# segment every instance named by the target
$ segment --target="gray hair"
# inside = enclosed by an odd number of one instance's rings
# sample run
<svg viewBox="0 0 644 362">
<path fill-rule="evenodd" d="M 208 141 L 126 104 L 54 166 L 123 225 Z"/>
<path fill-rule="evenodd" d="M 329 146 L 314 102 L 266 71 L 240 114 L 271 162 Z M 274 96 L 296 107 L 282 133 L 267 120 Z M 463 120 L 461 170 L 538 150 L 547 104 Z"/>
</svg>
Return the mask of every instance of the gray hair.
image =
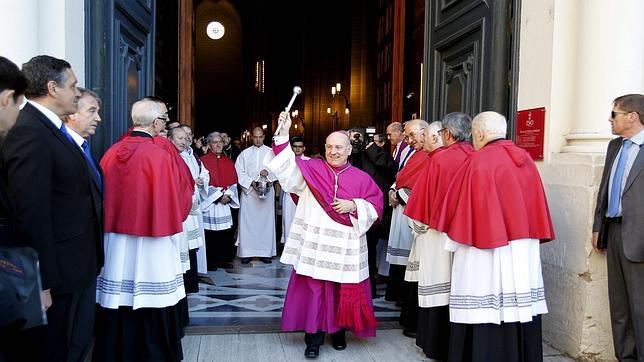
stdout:
<svg viewBox="0 0 644 362">
<path fill-rule="evenodd" d="M 183 128 L 181 127 L 174 127 L 176 128 L 172 128 L 167 131 L 167 135 L 168 139 L 174 140 L 178 133 L 182 132 L 187 135 L 187 134 Z"/>
<path fill-rule="evenodd" d="M 209 143 L 216 137 L 220 137 L 221 139 L 221 133 L 216 131 L 214 132 L 209 133 L 207 137 L 206 138 L 207 143 Z"/>
<path fill-rule="evenodd" d="M 393 122 L 387 126 L 387 129 L 391 129 L 392 131 L 403 132 L 403 124 L 399 122 Z"/>
<path fill-rule="evenodd" d="M 443 127 L 442 122 L 440 121 L 435 121 L 431 123 L 430 123 L 427 128 L 428 130 L 428 135 L 435 135 L 439 136 L 439 132 Z"/>
<path fill-rule="evenodd" d="M 443 117 L 441 121 L 443 128 L 447 129 L 452 134 L 453 138 L 457 141 L 464 141 L 471 142 L 471 137 L 472 121 L 470 117 L 466 114 L 461 112 L 452 112 Z"/>
<path fill-rule="evenodd" d="M 89 96 L 94 98 L 97 102 L 98 106 L 100 107 L 102 106 L 102 102 L 100 98 L 97 93 L 92 90 L 80 87 L 77 87 L 81 95 L 81 98 L 85 96 Z"/>
<path fill-rule="evenodd" d="M 157 118 L 163 116 L 161 107 L 159 103 L 149 100 L 143 99 L 134 103 L 132 107 L 131 114 L 133 125 L 139 127 L 149 127 L 153 122 Z"/>
<path fill-rule="evenodd" d="M 507 122 L 504 116 L 496 112 L 491 111 L 487 111 L 478 114 L 472 121 L 472 127 L 482 131 L 486 135 L 491 136 L 495 136 L 506 137 L 507 131 Z"/>
<path fill-rule="evenodd" d="M 426 121 L 419 119 L 413 119 L 406 122 L 405 123 L 405 127 L 409 126 L 412 127 L 417 127 L 421 129 L 427 128 L 428 127 L 428 123 Z"/>
<path fill-rule="evenodd" d="M 441 136 L 440 138 L 439 132 L 443 127 L 441 122 L 439 121 L 435 121 L 431 123 L 430 123 L 427 128 L 427 136 L 432 137 L 430 136 L 435 135 L 437 138 L 436 144 L 440 147 L 441 146 L 443 146 L 443 142 Z M 429 142 L 429 138 L 427 138 L 425 142 Z"/>
</svg>

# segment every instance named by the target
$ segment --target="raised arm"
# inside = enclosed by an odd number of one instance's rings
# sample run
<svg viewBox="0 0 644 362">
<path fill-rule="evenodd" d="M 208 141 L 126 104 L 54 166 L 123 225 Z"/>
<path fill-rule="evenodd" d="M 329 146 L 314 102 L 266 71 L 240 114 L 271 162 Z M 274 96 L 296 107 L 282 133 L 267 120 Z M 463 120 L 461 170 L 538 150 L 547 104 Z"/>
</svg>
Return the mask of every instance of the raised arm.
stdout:
<svg viewBox="0 0 644 362">
<path fill-rule="evenodd" d="M 290 147 L 289 140 L 289 133 L 291 122 L 288 112 L 281 112 L 279 119 L 282 124 L 279 134 L 274 136 L 272 146 L 275 157 L 267 163 L 265 165 L 277 179 L 285 192 L 299 194 L 306 189 L 306 184 L 296 162 L 295 155 Z"/>
</svg>

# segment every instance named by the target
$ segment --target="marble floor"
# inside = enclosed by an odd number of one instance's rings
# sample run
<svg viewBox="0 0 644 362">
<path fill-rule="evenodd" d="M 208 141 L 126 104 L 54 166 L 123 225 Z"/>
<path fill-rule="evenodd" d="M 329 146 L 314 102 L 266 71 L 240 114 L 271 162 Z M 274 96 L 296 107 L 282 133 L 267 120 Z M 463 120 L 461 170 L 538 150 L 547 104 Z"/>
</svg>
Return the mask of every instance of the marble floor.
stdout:
<svg viewBox="0 0 644 362">
<path fill-rule="evenodd" d="M 278 258 L 273 258 L 272 264 L 265 264 L 259 261 L 253 261 L 249 264 L 241 264 L 237 258 L 230 268 L 209 272 L 208 277 L 213 284 L 200 283 L 200 292 L 189 296 L 190 324 L 186 329 L 187 335 L 183 338 L 184 362 L 220 361 L 248 362 L 263 361 L 306 361 L 303 355 L 304 345 L 302 333 L 279 333 L 280 316 L 292 267 L 280 263 Z M 397 321 L 400 312 L 394 303 L 383 300 L 385 285 L 378 285 L 378 298 L 374 299 L 374 308 L 379 325 L 376 338 L 358 339 L 350 333 L 347 334 L 348 348 L 344 351 L 334 351 L 328 342 L 321 347 L 320 361 L 430 361 L 415 344 L 415 340 L 403 336 Z M 574 361 L 544 343 L 544 362 L 569 362 Z"/>
<path fill-rule="evenodd" d="M 255 260 L 248 264 L 241 264 L 237 257 L 230 269 L 219 269 L 208 274 L 214 285 L 199 283 L 200 292 L 188 296 L 190 316 L 190 324 L 187 333 L 267 332 L 279 330 L 279 324 L 286 291 L 292 267 L 281 263 L 276 256 L 271 264 L 266 264 Z M 381 284 L 378 289 L 379 297 L 374 300 L 374 307 L 376 316 L 382 327 L 387 328 L 396 325 L 395 321 L 400 314 L 399 308 L 392 302 L 385 301 L 383 296 L 385 285 Z"/>
<path fill-rule="evenodd" d="M 303 356 L 304 346 L 302 333 L 272 333 L 240 334 L 199 335 L 188 335 L 183 338 L 184 362 L 207 362 L 211 361 L 224 362 L 253 362 L 304 361 L 308 360 Z M 414 340 L 403 336 L 400 329 L 391 329 L 387 330 L 378 330 L 376 338 L 359 339 L 348 333 L 347 338 L 348 348 L 343 351 L 337 351 L 331 348 L 329 339 L 320 349 L 320 356 L 316 361 L 381 361 L 385 362 L 398 361 L 432 361 L 424 356 L 423 352 L 416 346 Z M 575 361 L 544 343 L 543 348 L 545 362 L 572 362 Z"/>
</svg>

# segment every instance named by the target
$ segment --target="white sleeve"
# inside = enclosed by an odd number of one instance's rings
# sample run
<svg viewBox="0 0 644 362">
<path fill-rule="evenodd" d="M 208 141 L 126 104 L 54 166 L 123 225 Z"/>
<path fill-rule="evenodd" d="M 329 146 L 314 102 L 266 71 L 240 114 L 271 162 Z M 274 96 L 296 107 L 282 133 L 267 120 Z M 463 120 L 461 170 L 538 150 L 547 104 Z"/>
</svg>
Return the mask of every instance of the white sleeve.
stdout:
<svg viewBox="0 0 644 362">
<path fill-rule="evenodd" d="M 218 199 L 223 196 L 223 188 L 219 187 L 209 186 L 204 190 L 203 189 L 200 193 L 200 206 L 202 210 L 206 210 Z"/>
<path fill-rule="evenodd" d="M 202 163 L 201 168 L 201 170 L 199 176 L 203 180 L 203 184 L 202 188 L 205 189 L 208 187 L 210 179 L 208 170 Z"/>
<path fill-rule="evenodd" d="M 370 203 L 365 200 L 361 199 L 353 199 L 356 205 L 357 218 L 350 214 L 350 219 L 359 236 L 366 234 L 366 233 L 374 222 L 378 219 L 378 215 L 376 210 L 374 206 Z"/>
<path fill-rule="evenodd" d="M 237 159 L 235 164 L 235 168 L 237 172 L 238 180 L 239 185 L 241 186 L 244 193 L 248 194 L 253 190 L 250 188 L 251 184 L 254 180 L 251 176 L 247 174 L 244 153 L 242 152 Z"/>
<path fill-rule="evenodd" d="M 224 193 L 224 195 L 228 195 L 231 199 L 230 203 L 227 205 L 233 208 L 237 208 L 237 210 L 240 206 L 240 205 L 237 188 L 237 184 L 232 184 Z"/>
<path fill-rule="evenodd" d="M 277 181 L 277 177 L 276 176 L 267 166 L 267 165 L 274 157 L 275 156 L 271 148 L 266 146 L 268 149 L 262 160 L 262 164 L 263 168 L 267 170 L 269 174 L 267 177 L 270 181 Z"/>
<path fill-rule="evenodd" d="M 402 189 L 398 189 L 397 192 L 398 196 L 402 199 L 405 204 L 407 204 L 409 200 L 411 193 L 411 189 L 407 188 L 400 188 Z"/>
<path fill-rule="evenodd" d="M 280 183 L 283 190 L 289 193 L 293 193 L 300 195 L 306 188 L 306 183 L 298 167 L 295 159 L 295 155 L 290 147 L 286 146 L 278 155 L 276 155 L 267 163 L 264 164 L 272 173 Z M 272 150 L 271 153 L 273 155 Z"/>
<path fill-rule="evenodd" d="M 416 237 L 427 232 L 428 228 L 428 226 L 422 223 L 417 221 L 410 218 L 408 218 L 408 224 L 411 229 L 412 234 Z"/>
</svg>

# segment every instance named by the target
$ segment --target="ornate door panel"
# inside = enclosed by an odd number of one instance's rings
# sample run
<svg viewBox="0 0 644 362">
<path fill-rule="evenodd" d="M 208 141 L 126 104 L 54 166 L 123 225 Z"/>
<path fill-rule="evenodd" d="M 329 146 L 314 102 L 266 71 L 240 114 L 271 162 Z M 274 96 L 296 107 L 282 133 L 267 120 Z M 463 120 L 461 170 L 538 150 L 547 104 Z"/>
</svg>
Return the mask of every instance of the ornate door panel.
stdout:
<svg viewBox="0 0 644 362">
<path fill-rule="evenodd" d="M 510 0 L 428 0 L 426 4 L 426 27 L 429 40 L 426 44 L 426 81 L 427 89 L 425 102 L 427 121 L 437 120 L 449 112 L 458 111 L 464 112 L 472 116 L 484 110 L 494 110 L 504 114 L 508 114 L 508 95 L 510 91 L 510 69 L 509 64 L 511 44 L 508 24 L 511 18 Z"/>
<path fill-rule="evenodd" d="M 132 103 L 146 95 L 153 95 L 154 65 L 155 0 L 119 0 L 93 1 L 87 0 L 86 4 L 92 21 L 87 25 L 90 32 L 103 33 L 102 37 L 88 34 L 88 85 L 100 95 L 103 101 L 102 112 L 103 124 L 92 139 L 92 147 L 95 153 L 101 154 L 122 135 L 123 135 L 132 124 L 130 115 Z"/>
</svg>

